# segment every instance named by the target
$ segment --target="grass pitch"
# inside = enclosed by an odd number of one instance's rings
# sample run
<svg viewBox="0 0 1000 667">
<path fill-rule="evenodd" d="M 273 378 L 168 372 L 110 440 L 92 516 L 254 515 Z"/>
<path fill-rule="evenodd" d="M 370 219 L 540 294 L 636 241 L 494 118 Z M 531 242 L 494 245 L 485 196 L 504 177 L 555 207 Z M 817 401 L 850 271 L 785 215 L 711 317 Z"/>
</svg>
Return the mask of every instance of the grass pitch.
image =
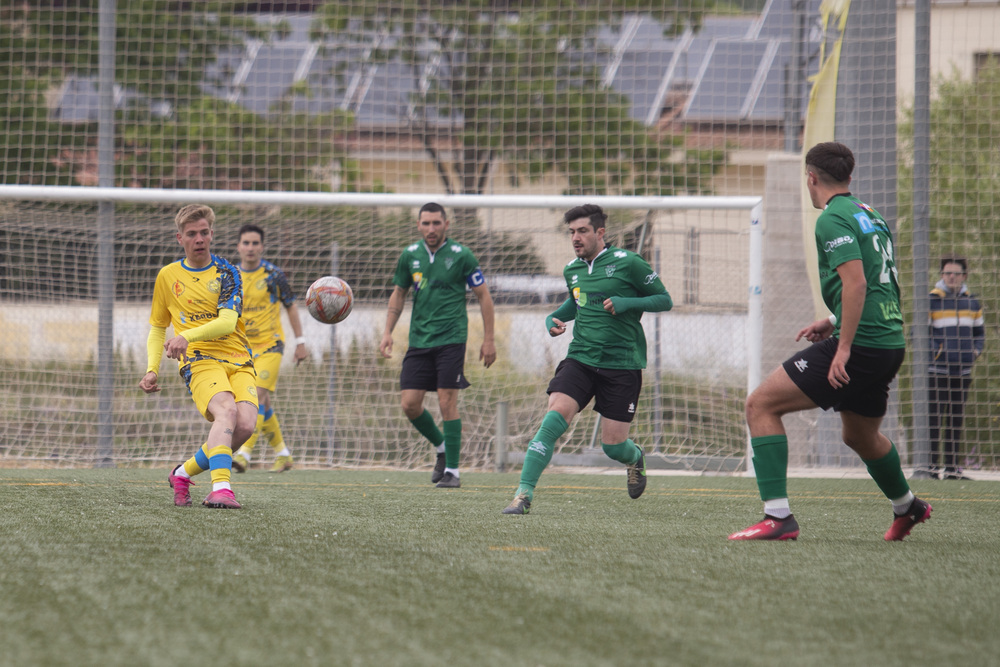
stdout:
<svg viewBox="0 0 1000 667">
<path fill-rule="evenodd" d="M 1000 482 L 918 481 L 914 491 L 934 505 L 934 515 L 901 544 L 882 541 L 892 510 L 869 480 L 791 480 L 788 490 L 803 533 L 796 543 L 728 542 L 725 536 L 760 519 L 761 505 L 751 478 L 651 476 L 645 496 L 635 502 L 626 495 L 624 472 L 615 476 L 544 474 L 529 516 L 501 516 L 516 487 L 517 474 L 464 474 L 459 490 L 435 489 L 426 472 L 291 471 L 278 476 L 256 471 L 233 477 L 242 511 L 210 510 L 197 505 L 210 488 L 206 473 L 193 488 L 194 508 L 173 508 L 165 470 L 0 470 L 0 664 L 7 665 L 611 665 L 986 665 L 1000 662 L 1000 644 L 995 627 L 1000 586 Z"/>
</svg>

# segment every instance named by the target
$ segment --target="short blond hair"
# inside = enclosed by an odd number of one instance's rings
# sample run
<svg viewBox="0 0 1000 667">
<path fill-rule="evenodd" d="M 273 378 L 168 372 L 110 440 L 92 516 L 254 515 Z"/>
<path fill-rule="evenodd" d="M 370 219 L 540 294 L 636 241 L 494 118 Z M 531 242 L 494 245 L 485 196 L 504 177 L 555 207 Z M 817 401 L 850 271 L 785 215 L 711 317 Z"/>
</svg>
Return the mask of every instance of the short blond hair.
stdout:
<svg viewBox="0 0 1000 667">
<path fill-rule="evenodd" d="M 207 220 L 210 229 L 214 229 L 215 214 L 212 208 L 206 205 L 198 204 L 189 204 L 180 209 L 175 217 L 175 221 L 178 231 L 182 232 L 185 225 L 189 223 L 203 219 Z"/>
</svg>

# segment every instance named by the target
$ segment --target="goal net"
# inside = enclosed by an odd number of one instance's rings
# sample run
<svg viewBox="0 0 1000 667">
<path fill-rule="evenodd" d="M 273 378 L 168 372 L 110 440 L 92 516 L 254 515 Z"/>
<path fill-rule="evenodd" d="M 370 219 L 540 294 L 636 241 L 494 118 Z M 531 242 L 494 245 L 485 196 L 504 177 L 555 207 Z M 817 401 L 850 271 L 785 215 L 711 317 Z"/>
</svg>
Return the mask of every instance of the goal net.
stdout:
<svg viewBox="0 0 1000 667">
<path fill-rule="evenodd" d="M 282 370 L 275 402 L 286 439 L 302 464 L 420 466 L 431 457 L 402 417 L 397 390 L 399 358 L 380 360 L 374 348 L 385 314 L 392 262 L 415 236 L 414 211 L 426 200 L 447 200 L 454 236 L 476 252 L 499 304 L 500 363 L 487 371 L 468 360 L 473 386 L 460 397 L 468 465 L 491 466 L 495 444 L 506 444 L 513 463 L 544 409 L 546 383 L 567 339 L 548 340 L 540 321 L 561 299 L 560 268 L 572 254 L 558 222 L 570 199 L 510 206 L 451 197 L 588 195 L 636 198 L 610 209 L 612 237 L 657 265 L 678 307 L 670 313 L 644 316 L 651 351 L 635 432 L 657 464 L 714 472 L 745 467 L 743 401 L 759 364 L 766 373 L 794 351 L 796 330 L 816 316 L 808 220 L 815 212 L 802 185 L 802 143 L 834 139 L 850 146 L 858 159 L 851 190 L 893 224 L 907 330 L 911 335 L 885 427 L 908 465 L 995 472 L 1000 466 L 996 407 L 1000 402 L 1000 342 L 994 322 L 1000 305 L 995 156 L 1000 130 L 1000 8 L 994 0 L 922 3 L 905 0 L 740 0 L 723 6 L 643 0 L 446 1 L 294 0 L 271 2 L 74 2 L 0 3 L 0 391 L 0 465 L 49 462 L 65 465 L 174 461 L 204 440 L 204 428 L 179 382 L 164 365 L 164 392 L 152 398 L 137 393 L 152 280 L 158 268 L 179 255 L 169 224 L 184 192 L 219 209 L 218 253 L 235 258 L 235 232 L 243 222 L 258 222 L 267 232 L 267 257 L 287 271 L 300 297 L 313 278 L 335 272 L 351 282 L 359 299 L 354 314 L 334 331 L 307 320 L 310 358 Z M 857 468 L 859 458 L 842 443 L 837 415 L 810 410 L 788 417 L 790 468 Z M 764 198 L 762 252 L 750 253 L 749 209 L 676 202 L 666 209 L 641 199 L 703 196 Z M 930 301 L 946 259 L 965 260 L 968 301 Z M 583 412 L 555 460 L 589 461 L 595 415 Z M 978 355 L 932 373 L 932 352 L 942 345 L 974 345 Z M 106 221 L 112 205 L 83 200 L 85 187 L 116 188 L 113 226 Z M 747 294 L 750 256 L 762 258 L 762 294 Z M 481 336 L 478 306 L 470 299 L 470 358 Z M 759 337 L 746 303 L 757 295 L 763 314 Z M 406 318 L 397 329 L 396 350 L 405 348 Z M 13 193 L 15 187 L 42 187 L 46 194 Z"/>
<path fill-rule="evenodd" d="M 460 394 L 459 409 L 463 424 L 463 467 L 493 469 L 499 452 L 506 452 L 505 462 L 516 464 L 547 409 L 545 388 L 571 337 L 551 338 L 544 329 L 544 318 L 568 297 L 561 267 L 574 256 L 561 213 L 585 200 L 606 204 L 609 215 L 608 237 L 613 245 L 643 252 L 661 276 L 676 304 L 672 312 L 644 315 L 649 362 L 632 435 L 646 450 L 650 465 L 692 470 L 736 471 L 745 464 L 746 439 L 742 413 L 747 383 L 746 349 L 750 211 L 755 198 L 466 197 L 459 209 L 447 195 L 368 196 L 368 205 L 344 205 L 351 197 L 318 194 L 313 205 L 295 204 L 300 194 L 118 191 L 130 200 L 115 205 L 113 284 L 103 284 L 97 266 L 99 213 L 93 201 L 7 201 L 0 205 L 4 337 L 0 350 L 5 462 L 92 466 L 109 453 L 99 434 L 98 336 L 100 292 L 113 289 L 113 380 L 111 460 L 118 465 L 174 462 L 188 457 L 204 440 L 209 426 L 196 410 L 173 361 L 163 358 L 160 369 L 162 392 L 146 396 L 136 385 L 144 372 L 150 301 L 157 270 L 182 255 L 174 236 L 172 201 L 207 201 L 218 213 L 213 251 L 235 262 L 238 227 L 251 221 L 265 229 L 265 258 L 284 269 L 301 301 L 310 282 L 323 275 L 338 275 L 352 286 L 356 300 L 351 315 L 337 326 L 318 323 L 300 308 L 309 357 L 299 366 L 286 351 L 273 401 L 286 442 L 300 465 L 421 467 L 433 463 L 433 450 L 401 413 L 399 391 L 400 363 L 408 342 L 409 302 L 395 333 L 394 357 L 384 360 L 378 351 L 395 264 L 403 248 L 418 238 L 415 208 L 422 200 L 443 202 L 452 221 L 449 237 L 470 247 L 479 260 L 496 306 L 497 362 L 487 370 L 477 359 L 483 331 L 478 305 L 470 292 L 466 372 L 472 386 Z M 594 464 L 601 444 L 592 440 L 597 414 L 587 409 L 560 441 L 556 463 Z M 53 198 L 80 197 L 87 189 L 43 188 Z M 254 463 L 268 464 L 274 453 L 258 444 Z M 430 393 L 426 405 L 440 423 L 436 400 Z M 286 342 L 293 335 L 285 318 Z"/>
</svg>

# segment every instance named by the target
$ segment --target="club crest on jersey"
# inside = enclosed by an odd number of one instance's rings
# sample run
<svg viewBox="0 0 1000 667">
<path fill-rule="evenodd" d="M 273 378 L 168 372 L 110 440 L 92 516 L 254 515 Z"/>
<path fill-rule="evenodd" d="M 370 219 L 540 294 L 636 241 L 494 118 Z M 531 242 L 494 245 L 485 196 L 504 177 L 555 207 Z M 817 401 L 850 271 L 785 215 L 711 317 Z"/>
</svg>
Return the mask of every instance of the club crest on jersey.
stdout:
<svg viewBox="0 0 1000 667">
<path fill-rule="evenodd" d="M 447 257 L 449 258 L 445 258 L 445 261 L 446 269 L 451 269 L 455 261 L 455 259 L 451 257 Z"/>
<path fill-rule="evenodd" d="M 256 282 L 254 288 L 260 291 L 263 291 L 267 289 L 267 279 L 261 278 Z"/>
<path fill-rule="evenodd" d="M 214 294 L 220 292 L 221 288 L 221 282 L 219 278 L 216 278 L 210 282 L 207 286 L 208 291 Z"/>
<path fill-rule="evenodd" d="M 172 286 L 172 290 L 175 296 L 179 297 L 185 292 L 185 287 L 181 281 L 177 280 Z"/>
<path fill-rule="evenodd" d="M 613 264 L 606 267 L 605 268 L 606 276 L 610 278 L 614 274 L 616 269 L 616 265 Z"/>
</svg>

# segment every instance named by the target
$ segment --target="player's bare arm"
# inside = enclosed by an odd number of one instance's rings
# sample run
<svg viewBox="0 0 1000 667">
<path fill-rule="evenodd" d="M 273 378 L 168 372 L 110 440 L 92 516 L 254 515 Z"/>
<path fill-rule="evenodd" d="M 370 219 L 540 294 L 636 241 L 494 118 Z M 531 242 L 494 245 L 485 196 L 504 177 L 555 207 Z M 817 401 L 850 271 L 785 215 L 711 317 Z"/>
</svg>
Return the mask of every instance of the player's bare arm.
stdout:
<svg viewBox="0 0 1000 667">
<path fill-rule="evenodd" d="M 391 358 L 393 345 L 392 333 L 402 313 L 404 305 L 407 290 L 397 285 L 390 296 L 387 313 L 386 323 L 382 339 L 379 348 L 381 355 L 385 358 Z"/>
<path fill-rule="evenodd" d="M 294 358 L 297 366 L 308 356 L 308 350 L 304 342 L 297 342 L 302 340 L 303 336 L 303 331 L 297 305 L 293 303 L 286 308 L 289 321 L 296 339 Z"/>
<path fill-rule="evenodd" d="M 810 342 L 817 342 L 825 339 L 832 335 L 835 327 L 829 318 L 824 318 L 813 322 L 799 331 L 795 338 L 795 342 L 804 338 Z"/>
<path fill-rule="evenodd" d="M 483 362 L 484 366 L 488 368 L 495 362 L 497 354 L 495 346 L 494 329 L 494 305 L 489 290 L 484 283 L 472 289 L 479 302 L 483 320 L 484 332 L 484 339 L 480 351 L 479 359 Z"/>
<path fill-rule="evenodd" d="M 851 260 L 837 267 L 837 271 L 842 281 L 841 314 L 839 344 L 828 373 L 828 380 L 833 388 L 839 388 L 849 383 L 850 378 L 846 371 L 846 365 L 850 357 L 851 347 L 863 312 L 867 291 L 867 282 L 865 278 L 862 260 Z"/>
</svg>

